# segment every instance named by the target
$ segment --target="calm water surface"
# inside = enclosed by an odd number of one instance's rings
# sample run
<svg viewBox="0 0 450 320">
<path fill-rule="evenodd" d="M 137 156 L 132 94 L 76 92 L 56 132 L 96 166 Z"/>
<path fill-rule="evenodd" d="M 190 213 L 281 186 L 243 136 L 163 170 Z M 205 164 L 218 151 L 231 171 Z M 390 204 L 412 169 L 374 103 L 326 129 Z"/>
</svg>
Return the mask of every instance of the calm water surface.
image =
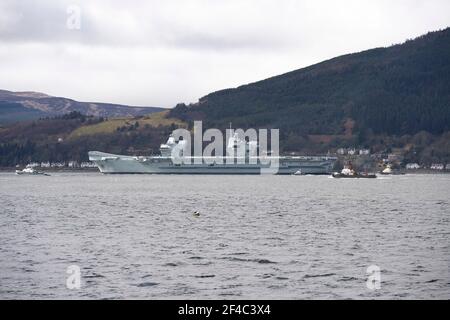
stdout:
<svg viewBox="0 0 450 320">
<path fill-rule="evenodd" d="M 19 176 L 3 173 L 0 177 L 0 298 L 85 299 L 166 299 L 234 298 L 243 299 L 308 299 L 437 298 L 450 299 L 450 175 L 411 175 L 388 177 L 374 180 L 332 179 L 325 176 L 169 176 L 134 175 L 108 176 L 91 173 L 56 173 L 51 176 Z M 70 264 L 81 267 L 81 289 L 72 291 L 66 288 L 67 268 Z M 366 287 L 367 269 L 371 264 L 381 267 L 381 289 L 372 291 Z M 192 215 L 198 209 L 200 217 Z"/>
</svg>

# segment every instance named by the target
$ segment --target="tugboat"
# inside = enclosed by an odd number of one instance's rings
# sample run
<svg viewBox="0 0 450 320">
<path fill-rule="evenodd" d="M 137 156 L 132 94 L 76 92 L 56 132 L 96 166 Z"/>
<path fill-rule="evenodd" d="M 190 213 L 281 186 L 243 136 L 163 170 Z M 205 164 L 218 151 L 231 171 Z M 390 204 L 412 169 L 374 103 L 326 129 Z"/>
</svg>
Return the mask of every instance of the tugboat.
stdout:
<svg viewBox="0 0 450 320">
<path fill-rule="evenodd" d="M 17 170 L 14 172 L 18 175 L 40 175 L 49 176 L 49 174 L 35 170 L 33 167 L 29 166 L 28 166 L 22 170 Z"/>
<path fill-rule="evenodd" d="M 349 165 L 345 166 L 344 167 L 340 173 L 338 172 L 333 173 L 332 176 L 334 178 L 375 178 L 377 177 L 376 174 L 360 173 L 359 173 L 355 171 L 350 163 Z"/>
</svg>

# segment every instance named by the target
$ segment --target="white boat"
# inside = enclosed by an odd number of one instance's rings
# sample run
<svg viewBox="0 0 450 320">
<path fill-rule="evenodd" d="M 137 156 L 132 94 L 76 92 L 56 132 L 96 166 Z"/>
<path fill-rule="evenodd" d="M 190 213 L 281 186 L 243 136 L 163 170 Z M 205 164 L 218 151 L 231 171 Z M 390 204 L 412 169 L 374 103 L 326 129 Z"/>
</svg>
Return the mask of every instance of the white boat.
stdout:
<svg viewBox="0 0 450 320">
<path fill-rule="evenodd" d="M 350 163 L 344 167 L 340 173 L 338 172 L 333 173 L 332 176 L 334 178 L 376 178 L 378 177 L 374 174 L 363 173 L 359 173 L 355 171 Z"/>
<path fill-rule="evenodd" d="M 397 170 L 394 170 L 390 164 L 388 164 L 380 173 L 381 175 L 390 176 L 404 175 L 405 173 L 401 171 Z"/>
<path fill-rule="evenodd" d="M 393 172 L 392 168 L 390 164 L 388 164 L 384 170 L 382 170 L 381 174 L 385 175 L 389 175 L 393 174 Z"/>
<path fill-rule="evenodd" d="M 19 175 L 41 175 L 50 176 L 47 173 L 41 172 L 34 169 L 33 167 L 28 166 L 22 170 L 16 170 L 15 173 Z"/>
</svg>

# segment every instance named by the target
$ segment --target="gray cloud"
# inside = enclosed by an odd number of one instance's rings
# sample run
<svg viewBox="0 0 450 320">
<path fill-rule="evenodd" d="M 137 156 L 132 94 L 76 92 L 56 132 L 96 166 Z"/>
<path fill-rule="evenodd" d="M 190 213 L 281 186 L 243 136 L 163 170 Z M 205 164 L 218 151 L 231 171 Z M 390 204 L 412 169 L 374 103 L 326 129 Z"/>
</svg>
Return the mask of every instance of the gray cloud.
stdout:
<svg viewBox="0 0 450 320">
<path fill-rule="evenodd" d="M 6 0 L 1 6 L 0 40 L 8 42 L 69 43 L 73 42 L 91 45 L 165 47 L 179 47 L 221 50 L 228 49 L 235 50 L 241 48 L 274 49 L 291 45 L 293 40 L 280 35 L 283 11 L 277 14 L 280 21 L 269 29 L 270 21 L 264 20 L 268 14 L 273 15 L 274 11 L 255 10 L 255 14 L 265 15 L 260 18 L 242 16 L 238 11 L 244 8 L 248 14 L 249 4 L 255 5 L 256 1 L 243 6 L 244 1 L 229 1 L 235 5 L 227 5 L 226 12 L 222 12 L 223 6 L 216 4 L 211 6 L 211 2 L 203 1 L 172 1 L 127 1 L 128 6 L 124 7 L 122 1 L 111 0 L 106 2 L 80 1 L 76 2 L 68 0 L 56 1 L 52 0 L 28 1 Z M 79 30 L 68 29 L 65 24 L 70 15 L 66 10 L 73 4 L 81 9 L 81 26 Z M 271 6 L 276 7 L 274 1 Z"/>
<path fill-rule="evenodd" d="M 12 1 L 8 0 L 2 2 L 0 6 L 0 38 L 2 41 L 21 42 L 33 41 L 40 42 L 54 41 L 62 39 L 67 32 L 66 27 L 66 6 L 63 5 L 63 2 L 51 1 L 42 1 L 38 2 L 28 1 Z"/>
<path fill-rule="evenodd" d="M 141 105 L 160 105 L 170 107 L 181 101 L 192 102 L 211 91 L 239 85 L 303 67 L 338 55 L 396 43 L 450 25 L 450 0 L 398 0 L 394 1 L 350 0 L 343 1 L 325 0 L 155 0 L 148 1 L 132 0 L 127 1 L 115 0 L 94 1 L 90 0 L 2 0 L 0 4 L 0 88 L 15 90 L 33 90 L 85 100 L 105 101 Z M 67 8 L 71 5 L 78 5 L 81 10 L 81 30 L 71 30 L 66 27 L 68 17 Z"/>
</svg>

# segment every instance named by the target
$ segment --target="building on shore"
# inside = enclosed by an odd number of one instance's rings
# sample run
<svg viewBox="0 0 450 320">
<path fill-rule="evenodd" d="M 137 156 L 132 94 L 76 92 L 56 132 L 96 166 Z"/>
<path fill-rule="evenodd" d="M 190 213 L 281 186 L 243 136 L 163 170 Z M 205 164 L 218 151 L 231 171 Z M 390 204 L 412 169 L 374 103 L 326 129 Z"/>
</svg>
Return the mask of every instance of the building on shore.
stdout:
<svg viewBox="0 0 450 320">
<path fill-rule="evenodd" d="M 70 168 L 79 168 L 80 166 L 80 164 L 76 161 L 69 161 L 67 166 Z"/>
<path fill-rule="evenodd" d="M 370 155 L 370 149 L 360 149 L 359 151 L 359 155 Z"/>
<path fill-rule="evenodd" d="M 419 164 L 415 163 L 409 163 L 407 164 L 406 165 L 406 169 L 409 170 L 416 170 L 421 168 L 421 166 Z"/>
<path fill-rule="evenodd" d="M 348 151 L 344 148 L 340 148 L 335 152 L 340 155 L 345 155 L 347 152 Z"/>
<path fill-rule="evenodd" d="M 51 166 L 53 168 L 61 168 L 66 166 L 65 162 L 54 162 L 56 163 L 51 163 L 50 167 Z"/>
<path fill-rule="evenodd" d="M 444 170 L 445 166 L 443 165 L 445 164 L 435 163 L 431 165 L 430 169 L 433 170 Z"/>
<path fill-rule="evenodd" d="M 28 164 L 27 163 L 27 167 L 33 167 L 31 168 L 39 167 L 40 165 L 40 163 L 36 162 L 32 162 Z"/>
<path fill-rule="evenodd" d="M 87 162 L 82 162 L 80 165 L 81 168 L 96 168 L 97 166 L 94 162 L 90 162 L 91 161 Z"/>
</svg>

